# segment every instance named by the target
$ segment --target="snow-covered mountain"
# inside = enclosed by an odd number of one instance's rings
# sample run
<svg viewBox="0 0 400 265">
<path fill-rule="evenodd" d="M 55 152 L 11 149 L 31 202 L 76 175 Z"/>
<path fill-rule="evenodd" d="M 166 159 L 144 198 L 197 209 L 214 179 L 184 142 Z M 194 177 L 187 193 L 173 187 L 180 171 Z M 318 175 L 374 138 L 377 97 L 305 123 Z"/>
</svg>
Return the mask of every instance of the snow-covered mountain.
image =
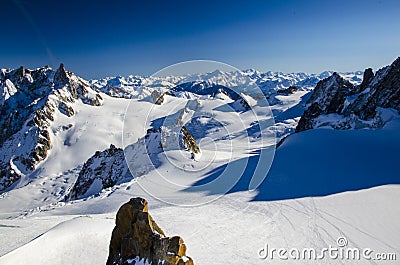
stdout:
<svg viewBox="0 0 400 265">
<path fill-rule="evenodd" d="M 0 125 L 0 229 L 0 264 L 24 264 L 27 260 L 34 264 L 105 264 L 116 212 L 121 204 L 136 196 L 145 197 L 153 207 L 152 213 L 168 234 L 178 233 L 184 238 L 195 264 L 224 264 L 234 256 L 235 264 L 266 264 L 256 252 L 268 242 L 273 247 L 313 247 L 320 249 L 335 242 L 336 237 L 346 235 L 351 245 L 372 247 L 379 251 L 400 251 L 397 219 L 400 215 L 397 209 L 399 186 L 398 170 L 396 153 L 399 147 L 399 58 L 391 65 L 373 73 L 372 69 L 348 73 L 324 72 L 320 74 L 261 72 L 254 70 L 226 72 L 218 71 L 182 76 L 155 77 L 129 76 L 87 81 L 68 71 L 62 65 L 55 71 L 48 67 L 32 70 L 23 68 L 1 70 Z M 317 264 L 343 264 L 337 260 L 325 260 Z M 281 260 L 274 260 L 272 264 L 281 264 Z M 359 130 L 371 127 L 378 130 Z"/>
<path fill-rule="evenodd" d="M 390 65 L 381 69 L 374 75 L 371 68 L 365 70 L 363 81 L 360 85 L 355 85 L 344 79 L 340 75 L 336 73 L 318 83 L 311 97 L 307 102 L 308 107 L 301 119 L 296 130 L 301 131 L 314 128 L 329 126 L 340 129 L 361 128 L 379 128 L 398 115 L 400 108 L 400 57 Z"/>
<path fill-rule="evenodd" d="M 194 93 L 211 93 L 203 90 L 211 90 L 217 86 L 242 89 L 256 85 L 264 92 L 266 96 L 271 96 L 275 95 L 277 91 L 286 89 L 291 86 L 296 87 L 301 90 L 312 90 L 319 81 L 330 76 L 333 72 L 326 71 L 319 74 L 295 73 L 286 74 L 281 72 L 270 72 L 262 73 L 252 69 L 243 71 L 224 72 L 217 70 L 210 73 L 188 75 L 184 76 L 172 76 L 162 77 L 154 76 L 146 77 L 133 75 L 126 77 L 119 76 L 115 77 L 109 77 L 97 80 L 89 80 L 90 84 L 96 89 L 114 97 L 137 98 L 143 98 L 149 95 L 148 93 L 153 89 L 164 90 L 168 90 L 172 89 L 177 92 L 183 91 L 188 91 Z M 359 71 L 353 72 L 340 73 L 345 78 L 355 84 L 361 83 L 363 73 Z"/>
<path fill-rule="evenodd" d="M 93 106 L 100 106 L 102 101 L 100 94 L 91 89 L 86 81 L 65 70 L 64 66 L 60 65 L 56 72 L 48 67 L 33 70 L 29 70 L 22 67 L 15 70 L 1 70 L 0 78 L 1 82 L 0 89 L 2 93 L 0 100 L 1 111 L 0 116 L 0 190 L 4 190 L 22 177 L 31 173 L 41 161 L 45 160 L 52 146 L 51 140 L 57 132 L 51 131 L 51 125 L 57 115 L 63 115 L 70 118 L 76 113 L 72 105 L 78 98 L 82 103 Z M 70 130 L 73 125 L 69 123 L 61 126 L 58 130 Z"/>
</svg>

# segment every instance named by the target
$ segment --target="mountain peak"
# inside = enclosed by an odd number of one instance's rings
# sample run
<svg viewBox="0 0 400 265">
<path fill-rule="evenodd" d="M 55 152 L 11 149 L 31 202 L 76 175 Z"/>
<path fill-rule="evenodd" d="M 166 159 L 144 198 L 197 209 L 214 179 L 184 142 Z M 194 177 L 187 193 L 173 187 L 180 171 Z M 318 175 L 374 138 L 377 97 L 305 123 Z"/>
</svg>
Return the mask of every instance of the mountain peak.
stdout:
<svg viewBox="0 0 400 265">
<path fill-rule="evenodd" d="M 63 86 L 64 85 L 68 82 L 68 74 L 65 68 L 63 63 L 61 63 L 59 67 L 56 71 L 54 77 L 54 83 L 59 86 Z"/>
<path fill-rule="evenodd" d="M 365 69 L 363 76 L 363 80 L 360 86 L 360 90 L 362 90 L 366 88 L 373 79 L 375 76 L 373 72 L 372 68 L 369 68 Z"/>
</svg>

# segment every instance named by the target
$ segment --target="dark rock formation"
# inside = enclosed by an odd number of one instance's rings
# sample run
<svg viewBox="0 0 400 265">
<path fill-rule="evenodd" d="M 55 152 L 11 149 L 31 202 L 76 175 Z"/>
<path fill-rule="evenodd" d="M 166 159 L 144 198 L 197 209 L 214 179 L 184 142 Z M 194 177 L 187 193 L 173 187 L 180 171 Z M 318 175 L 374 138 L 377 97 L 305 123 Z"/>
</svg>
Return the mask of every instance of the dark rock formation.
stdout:
<svg viewBox="0 0 400 265">
<path fill-rule="evenodd" d="M 298 87 L 294 86 L 289 86 L 288 88 L 279 90 L 277 92 L 278 95 L 282 95 L 287 96 L 292 94 L 298 91 L 299 90 Z"/>
<path fill-rule="evenodd" d="M 322 109 L 320 108 L 318 103 L 313 103 L 304 113 L 300 119 L 298 124 L 295 130 L 295 132 L 299 132 L 311 129 L 313 128 L 313 122 L 312 124 L 313 119 L 317 117 L 322 113 Z"/>
<path fill-rule="evenodd" d="M 139 261 L 146 262 L 150 264 L 157 265 L 161 264 L 166 265 L 194 265 L 193 260 L 186 256 L 186 246 L 182 238 L 178 236 L 170 237 L 166 237 L 162 229 L 157 224 L 148 212 L 148 202 L 142 198 L 132 198 L 130 201 L 121 206 L 116 215 L 116 225 L 113 230 L 109 248 L 109 256 L 106 264 L 111 265 L 134 264 Z"/>
<path fill-rule="evenodd" d="M 189 132 L 184 125 L 181 130 L 182 134 L 183 134 L 182 139 L 183 146 L 189 151 L 192 153 L 192 158 L 194 158 L 194 155 L 200 153 L 200 149 L 197 144 L 196 140 Z"/>
<path fill-rule="evenodd" d="M 366 88 L 361 92 L 359 97 L 350 104 L 345 112 L 348 115 L 353 113 L 364 120 L 373 118 L 376 114 L 377 107 L 386 108 L 393 108 L 400 112 L 400 57 L 389 66 L 378 71 L 373 79 L 371 79 L 369 83 L 364 85 Z M 368 93 L 361 93 L 367 89 L 369 89 Z"/>
<path fill-rule="evenodd" d="M 322 111 L 322 112 L 327 114 L 332 113 L 336 113 L 340 112 L 343 108 L 346 97 L 354 93 L 354 87 L 349 81 L 345 80 L 338 74 L 335 71 L 331 76 L 319 82 L 316 87 L 313 94 L 310 98 L 307 103 L 317 103 Z"/>
<path fill-rule="evenodd" d="M 307 103 L 309 106 L 304 113 L 300 120 L 296 130 L 298 132 L 314 128 L 320 124 L 316 121 L 327 114 L 338 114 L 340 121 L 327 121 L 321 122 L 324 126 L 329 125 L 334 128 L 339 129 L 347 129 L 357 127 L 380 127 L 384 125 L 385 121 L 378 114 L 378 108 L 391 108 L 400 111 L 400 56 L 391 65 L 381 69 L 374 75 L 371 68 L 366 69 L 364 73 L 364 78 L 361 84 L 355 87 L 335 73 L 331 76 L 319 82 Z"/>
<path fill-rule="evenodd" d="M 209 95 L 213 97 L 214 97 L 219 94 L 224 94 L 234 100 L 238 100 L 240 97 L 237 92 L 228 87 L 210 82 L 208 81 L 194 81 L 192 82 L 188 82 L 180 84 L 173 88 L 172 87 L 172 91 L 177 92 L 183 92 L 181 91 L 190 92 L 199 95 Z"/>
<path fill-rule="evenodd" d="M 99 95 L 101 94 L 96 94 L 94 99 L 91 99 L 89 102 L 90 105 L 95 106 L 101 106 L 102 104 L 102 102 L 103 98 Z"/>
<path fill-rule="evenodd" d="M 62 102 L 60 102 L 59 107 L 60 112 L 69 117 L 73 116 L 75 113 L 74 109 L 66 103 Z"/>
<path fill-rule="evenodd" d="M 157 90 L 154 90 L 151 95 L 153 103 L 157 105 L 161 105 L 164 101 L 164 94 Z"/>
<path fill-rule="evenodd" d="M 165 148 L 169 149 L 170 148 L 184 148 L 192 154 L 192 160 L 196 154 L 200 153 L 200 149 L 194 137 L 188 130 L 185 126 L 179 127 L 181 126 L 176 126 L 171 128 L 177 135 L 166 135 L 165 131 L 166 127 L 151 128 L 147 130 L 147 132 L 144 138 L 146 147 L 147 154 L 150 156 L 153 154 L 157 154 L 161 152 Z M 167 145 L 166 142 L 169 142 L 167 138 L 175 138 L 175 137 L 179 138 L 179 145 L 174 145 L 176 144 L 171 143 L 171 145 Z M 153 147 L 157 145 L 159 150 L 152 150 L 151 147 Z M 157 163 L 153 161 L 154 165 Z M 158 144 L 154 144 L 155 141 Z"/>
<path fill-rule="evenodd" d="M 298 126 L 296 128 L 296 132 L 307 130 L 313 128 L 313 119 L 317 117 L 322 114 L 339 113 L 342 111 L 347 96 L 351 95 L 355 93 L 354 86 L 348 81 L 343 79 L 340 75 L 335 72 L 329 77 L 319 82 L 314 90 L 313 94 L 307 102 L 307 104 L 310 104 L 309 108 L 305 111 L 299 122 Z"/>
<path fill-rule="evenodd" d="M 98 151 L 89 159 L 85 162 L 69 195 L 69 199 L 75 199 L 85 195 L 96 180 L 97 186 L 93 187 L 92 193 L 98 193 L 103 189 L 111 187 L 117 184 L 117 182 L 124 178 L 128 171 L 127 165 L 126 164 L 123 150 L 112 145 L 110 147 L 102 152 Z"/>
<path fill-rule="evenodd" d="M 57 86 L 63 86 L 69 82 L 69 75 L 66 70 L 64 66 L 65 65 L 61 63 L 59 67 L 56 71 L 54 77 L 54 85 Z"/>
<path fill-rule="evenodd" d="M 366 88 L 368 87 L 368 86 L 371 82 L 374 77 L 374 74 L 372 68 L 368 68 L 364 71 L 363 80 L 360 86 L 360 91 L 362 91 Z"/>
</svg>

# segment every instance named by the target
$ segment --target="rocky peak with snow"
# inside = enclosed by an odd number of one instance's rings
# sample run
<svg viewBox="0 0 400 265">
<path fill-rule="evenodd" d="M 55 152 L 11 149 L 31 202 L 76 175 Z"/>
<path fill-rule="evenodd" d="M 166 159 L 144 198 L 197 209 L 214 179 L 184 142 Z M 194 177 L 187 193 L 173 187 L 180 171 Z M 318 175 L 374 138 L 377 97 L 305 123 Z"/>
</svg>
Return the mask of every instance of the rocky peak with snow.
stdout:
<svg viewBox="0 0 400 265">
<path fill-rule="evenodd" d="M 45 159 L 51 147 L 51 138 L 53 133 L 50 128 L 58 112 L 69 117 L 73 116 L 75 112 L 73 106 L 77 100 L 92 106 L 100 106 L 102 98 L 96 91 L 92 90 L 86 81 L 70 72 L 68 72 L 61 63 L 56 72 L 47 66 L 34 70 L 30 70 L 23 67 L 14 70 L 2 68 L 0 76 L 0 170 L 0 191 L 10 186 L 23 176 L 35 169 L 36 165 Z"/>
<path fill-rule="evenodd" d="M 368 87 L 369 83 L 371 82 L 375 75 L 374 74 L 372 68 L 367 68 L 364 72 L 363 76 L 363 80 L 361 84 L 360 85 L 360 89 L 361 91 Z"/>
<path fill-rule="evenodd" d="M 130 176 L 128 172 L 128 168 L 125 161 L 123 150 L 111 144 L 109 148 L 103 151 L 98 151 L 90 158 L 85 162 L 69 195 L 69 199 L 76 199 L 80 197 L 85 197 L 99 193 L 103 189 L 111 187 L 115 185 L 121 180 L 127 177 L 126 175 Z"/>
<path fill-rule="evenodd" d="M 148 211 L 148 203 L 145 199 L 137 197 L 122 205 L 117 213 L 115 225 L 110 242 L 108 259 L 106 264 L 109 265 L 135 264 L 141 262 L 141 264 L 151 264 L 156 265 L 160 264 L 167 265 L 194 265 L 193 261 L 190 257 L 186 256 L 186 246 L 183 240 L 180 236 L 167 237 L 162 229 L 156 223 Z"/>
<path fill-rule="evenodd" d="M 319 127 L 331 127 L 337 129 L 364 128 L 365 127 L 373 128 L 382 127 L 389 120 L 400 111 L 400 57 L 392 63 L 392 64 L 377 71 L 375 76 L 371 68 L 365 70 L 362 84 L 354 86 L 351 82 L 344 80 L 339 74 L 334 73 L 329 77 L 319 82 L 314 90 L 312 95 L 307 102 L 308 107 L 301 118 L 296 129 L 297 132 Z"/>
<path fill-rule="evenodd" d="M 391 108 L 400 111 L 400 56 L 390 66 L 380 69 L 374 77 L 370 73 L 366 75 L 368 78 L 366 82 L 361 88 L 365 87 L 365 89 L 361 90 L 359 96 L 353 101 L 349 105 L 345 112 L 346 116 L 353 114 L 359 116 L 362 120 L 372 119 L 377 116 L 378 108 Z"/>
</svg>

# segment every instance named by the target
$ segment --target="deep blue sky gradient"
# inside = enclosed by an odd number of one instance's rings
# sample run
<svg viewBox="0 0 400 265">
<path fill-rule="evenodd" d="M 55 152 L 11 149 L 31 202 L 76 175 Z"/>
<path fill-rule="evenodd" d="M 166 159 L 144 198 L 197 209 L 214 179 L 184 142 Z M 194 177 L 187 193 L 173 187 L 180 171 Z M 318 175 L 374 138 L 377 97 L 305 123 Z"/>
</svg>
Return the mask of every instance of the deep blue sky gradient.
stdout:
<svg viewBox="0 0 400 265">
<path fill-rule="evenodd" d="M 136 74 L 149 75 L 171 64 L 187 60 L 206 59 L 221 61 L 242 69 L 253 68 L 264 71 L 268 70 L 288 72 L 304 71 L 309 72 L 362 70 L 367 67 L 378 68 L 389 64 L 400 55 L 400 1 L 392 0 L 353 1 L 349 0 L 323 1 L 278 0 L 214 1 L 192 1 L 116 0 L 112 1 L 90 0 L 73 1 L 23 0 L 1 0 L 0 12 L 2 21 L 0 43 L 0 68 L 14 68 L 22 65 L 32 68 L 48 65 L 56 68 L 61 61 L 70 70 L 86 78 L 97 78 L 106 76 Z"/>
</svg>

